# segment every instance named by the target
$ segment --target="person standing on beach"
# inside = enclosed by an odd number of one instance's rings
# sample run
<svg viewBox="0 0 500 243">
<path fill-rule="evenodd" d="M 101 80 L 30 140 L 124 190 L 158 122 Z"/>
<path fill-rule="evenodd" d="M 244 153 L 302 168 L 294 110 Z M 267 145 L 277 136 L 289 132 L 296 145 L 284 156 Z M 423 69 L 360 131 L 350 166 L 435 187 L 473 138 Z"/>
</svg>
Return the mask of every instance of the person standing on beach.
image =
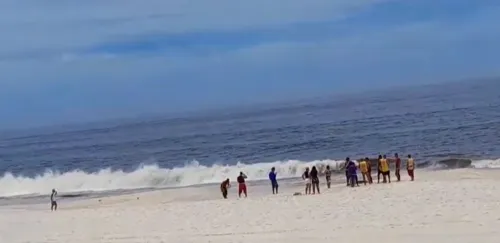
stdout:
<svg viewBox="0 0 500 243">
<path fill-rule="evenodd" d="M 365 186 L 369 180 L 368 175 L 368 168 L 367 161 L 365 160 L 361 160 L 359 164 L 360 171 L 361 171 L 364 183 Z"/>
<path fill-rule="evenodd" d="M 410 177 L 412 182 L 413 180 L 414 182 L 414 174 L 415 164 L 413 159 L 410 154 L 408 154 L 407 167 L 408 174 Z"/>
<path fill-rule="evenodd" d="M 354 185 L 359 186 L 357 174 L 357 168 L 356 164 L 352 161 L 349 161 L 348 166 L 348 171 L 350 183 L 351 187 L 354 187 Z"/>
<path fill-rule="evenodd" d="M 228 191 L 228 190 L 230 187 L 230 179 L 228 178 L 222 182 L 220 186 L 220 189 L 224 199 L 227 199 Z"/>
<path fill-rule="evenodd" d="M 237 178 L 238 186 L 239 184 L 238 193 L 238 194 L 241 199 L 241 194 L 244 193 L 246 199 L 247 195 L 247 189 L 246 185 L 245 180 L 247 177 L 243 172 L 240 172 L 240 174 Z"/>
<path fill-rule="evenodd" d="M 395 175 L 397 179 L 397 181 L 400 181 L 400 172 L 401 164 L 401 160 L 398 155 L 398 153 L 395 153 Z"/>
<path fill-rule="evenodd" d="M 318 171 L 314 165 L 311 170 L 310 175 L 312 186 L 312 194 L 316 194 L 316 189 L 318 192 L 319 195 L 320 193 L 319 182 Z"/>
<path fill-rule="evenodd" d="M 389 162 L 388 161 L 385 154 L 384 154 L 383 159 L 380 160 L 380 166 L 381 172 L 383 176 L 383 183 L 387 183 L 387 179 L 388 177 L 388 182 L 391 183 L 390 174 Z"/>
<path fill-rule="evenodd" d="M 372 174 L 372 169 L 370 168 L 372 168 L 370 159 L 367 157 L 366 156 L 365 160 L 367 163 L 367 175 L 369 184 L 372 184 L 373 182 L 372 176 L 371 172 Z"/>
<path fill-rule="evenodd" d="M 269 173 L 269 179 L 271 182 L 273 194 L 278 194 L 278 184 L 276 176 L 277 176 L 276 172 L 275 171 L 275 167 L 272 167 L 270 172 Z"/>
<path fill-rule="evenodd" d="M 382 155 L 380 155 L 378 156 L 377 169 L 378 169 L 377 176 L 378 182 L 376 183 L 380 183 L 380 176 L 382 173 L 381 167 Z"/>
<path fill-rule="evenodd" d="M 311 181 L 310 177 L 309 168 L 307 167 L 305 171 L 302 175 L 302 178 L 305 182 L 306 183 L 305 192 L 306 195 L 311 193 Z"/>
<path fill-rule="evenodd" d="M 350 161 L 350 159 L 348 156 L 345 161 L 344 167 L 345 171 L 346 183 L 347 186 L 351 185 L 349 184 L 350 182 L 350 178 L 348 170 L 348 166 Z"/>
<path fill-rule="evenodd" d="M 52 193 L 50 198 L 51 202 L 51 211 L 57 211 L 57 200 L 56 202 L 57 191 L 54 189 L 52 189 Z"/>
<path fill-rule="evenodd" d="M 331 170 L 329 165 L 327 165 L 326 168 L 325 173 L 325 177 L 327 184 L 327 188 L 330 188 L 331 186 Z"/>
</svg>

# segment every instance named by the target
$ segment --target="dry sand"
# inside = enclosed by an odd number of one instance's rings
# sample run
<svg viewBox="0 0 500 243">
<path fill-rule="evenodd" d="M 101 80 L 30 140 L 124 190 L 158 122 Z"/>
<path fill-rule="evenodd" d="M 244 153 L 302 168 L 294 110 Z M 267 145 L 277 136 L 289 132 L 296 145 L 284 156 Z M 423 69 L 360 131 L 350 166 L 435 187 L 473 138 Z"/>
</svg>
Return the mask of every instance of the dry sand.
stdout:
<svg viewBox="0 0 500 243">
<path fill-rule="evenodd" d="M 470 242 L 500 242 L 500 171 L 463 169 L 459 170 L 429 172 L 417 171 L 417 181 L 409 182 L 406 176 L 403 182 L 348 188 L 343 185 L 334 185 L 329 191 L 324 187 L 321 195 L 301 196 L 291 196 L 294 192 L 303 190 L 297 185 L 283 186 L 280 195 L 270 195 L 268 186 L 249 187 L 250 198 L 237 200 L 234 187 L 230 192 L 230 199 L 222 200 L 217 186 L 159 191 L 97 199 L 89 199 L 73 202 L 60 201 L 60 210 L 56 212 L 47 211 L 49 205 L 0 206 L 0 243 L 35 242 L 86 242 L 166 242 L 171 243 L 184 242 L 233 242 L 263 243 L 268 242 L 364 242 L 451 242 L 455 243 Z"/>
</svg>

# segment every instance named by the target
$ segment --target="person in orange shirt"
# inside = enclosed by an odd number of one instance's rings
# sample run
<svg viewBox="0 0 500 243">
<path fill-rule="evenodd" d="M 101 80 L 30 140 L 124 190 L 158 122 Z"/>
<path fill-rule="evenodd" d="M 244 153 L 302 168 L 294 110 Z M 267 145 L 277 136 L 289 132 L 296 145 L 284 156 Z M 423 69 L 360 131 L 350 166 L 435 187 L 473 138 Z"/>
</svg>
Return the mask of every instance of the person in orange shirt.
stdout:
<svg viewBox="0 0 500 243">
<path fill-rule="evenodd" d="M 359 166 L 363 179 L 365 186 L 367 183 L 367 179 L 369 182 L 368 174 L 367 176 L 368 172 L 368 166 L 367 164 L 368 162 L 364 160 L 362 160 L 359 162 Z"/>
<path fill-rule="evenodd" d="M 391 183 L 390 174 L 389 162 L 384 154 L 383 159 L 381 159 L 379 163 L 380 165 L 381 174 L 383 175 L 383 183 L 387 183 L 387 180 L 390 184 Z M 388 177 L 388 181 L 387 179 Z"/>
</svg>

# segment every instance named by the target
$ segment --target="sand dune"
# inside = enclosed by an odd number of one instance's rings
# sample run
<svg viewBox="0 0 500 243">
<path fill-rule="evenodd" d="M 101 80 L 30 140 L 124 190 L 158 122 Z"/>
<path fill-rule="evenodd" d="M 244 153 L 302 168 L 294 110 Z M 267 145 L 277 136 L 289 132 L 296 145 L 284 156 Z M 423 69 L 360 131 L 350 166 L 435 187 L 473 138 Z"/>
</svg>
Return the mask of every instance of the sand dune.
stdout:
<svg viewBox="0 0 500 243">
<path fill-rule="evenodd" d="M 237 200 L 234 187 L 228 200 L 221 199 L 217 187 L 186 188 L 182 189 L 149 192 L 98 199 L 90 199 L 67 203 L 60 201 L 60 211 L 53 213 L 47 210 L 48 205 L 0 206 L 0 242 L 10 243 L 25 242 L 166 242 L 170 243 L 181 242 L 233 242 L 335 242 L 451 242 L 455 243 L 470 242 L 500 242 L 500 171 L 463 169 L 459 170 L 428 172 L 418 171 L 416 182 L 404 182 L 347 188 L 343 185 L 336 185 L 330 190 L 323 189 L 322 195 L 302 196 L 292 196 L 293 192 L 303 190 L 296 185 L 282 186 L 282 193 L 276 196 L 270 195 L 268 186 L 255 186 L 250 188 L 250 198 Z"/>
</svg>

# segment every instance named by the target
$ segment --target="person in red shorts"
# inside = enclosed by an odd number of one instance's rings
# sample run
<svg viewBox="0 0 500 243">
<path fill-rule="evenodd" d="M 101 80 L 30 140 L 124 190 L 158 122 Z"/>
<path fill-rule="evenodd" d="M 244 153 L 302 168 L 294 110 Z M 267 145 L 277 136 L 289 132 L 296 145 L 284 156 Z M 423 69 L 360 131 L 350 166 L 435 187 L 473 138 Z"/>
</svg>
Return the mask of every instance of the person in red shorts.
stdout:
<svg viewBox="0 0 500 243">
<path fill-rule="evenodd" d="M 241 174 L 237 177 L 237 181 L 239 185 L 238 192 L 239 197 L 241 198 L 241 194 L 244 193 L 245 197 L 247 197 L 247 190 L 245 180 L 248 177 L 242 172 L 239 173 Z"/>
</svg>

